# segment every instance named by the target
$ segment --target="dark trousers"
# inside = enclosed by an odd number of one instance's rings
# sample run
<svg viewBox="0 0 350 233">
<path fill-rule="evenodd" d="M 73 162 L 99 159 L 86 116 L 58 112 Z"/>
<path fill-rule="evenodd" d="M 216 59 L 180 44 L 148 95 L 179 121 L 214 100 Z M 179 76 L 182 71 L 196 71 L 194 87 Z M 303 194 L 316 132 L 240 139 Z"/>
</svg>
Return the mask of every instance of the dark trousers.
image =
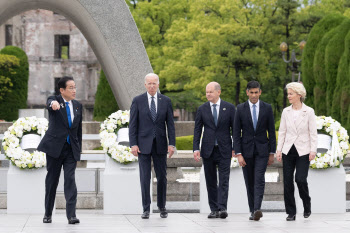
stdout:
<svg viewBox="0 0 350 233">
<path fill-rule="evenodd" d="M 287 214 L 294 215 L 296 214 L 296 207 L 294 193 L 294 172 L 295 170 L 295 181 L 298 187 L 300 198 L 302 199 L 304 208 L 304 212 L 311 212 L 311 199 L 309 195 L 309 191 L 308 186 L 307 179 L 309 168 L 310 161 L 309 160 L 309 155 L 298 156 L 299 155 L 294 145 L 293 145 L 287 155 L 283 154 L 283 165 L 284 187 L 284 197 L 286 212 Z"/>
<path fill-rule="evenodd" d="M 213 151 L 209 158 L 203 158 L 203 163 L 208 197 L 209 204 L 211 211 L 227 210 L 227 205 L 229 185 L 230 167 L 231 161 L 231 157 L 227 158 L 223 158 L 220 152 L 218 147 L 214 147 Z M 217 171 L 219 174 L 219 184 L 217 177 Z"/>
<path fill-rule="evenodd" d="M 255 147 L 252 158 L 245 158 L 246 166 L 242 168 L 245 181 L 247 193 L 248 201 L 250 212 L 253 212 L 261 209 L 261 206 L 263 198 L 265 186 L 265 174 L 269 156 L 259 156 Z"/>
<path fill-rule="evenodd" d="M 72 147 L 67 143 L 65 143 L 59 158 L 53 158 L 46 154 L 47 164 L 47 174 L 45 182 L 46 193 L 45 194 L 45 216 L 51 216 L 55 202 L 56 192 L 62 167 L 63 165 L 64 175 L 64 191 L 66 202 L 66 215 L 68 219 L 76 216 L 77 190 L 75 180 L 75 172 L 77 163 L 73 156 Z"/>
<path fill-rule="evenodd" d="M 156 138 L 153 141 L 151 154 L 139 154 L 138 158 L 139 164 L 140 178 L 142 197 L 143 211 L 150 211 L 151 197 L 150 191 L 151 177 L 151 157 L 153 160 L 154 168 L 157 180 L 157 204 L 158 208 L 165 208 L 166 201 L 167 179 L 167 171 L 166 173 L 167 165 L 167 154 L 157 154 L 156 147 Z"/>
</svg>

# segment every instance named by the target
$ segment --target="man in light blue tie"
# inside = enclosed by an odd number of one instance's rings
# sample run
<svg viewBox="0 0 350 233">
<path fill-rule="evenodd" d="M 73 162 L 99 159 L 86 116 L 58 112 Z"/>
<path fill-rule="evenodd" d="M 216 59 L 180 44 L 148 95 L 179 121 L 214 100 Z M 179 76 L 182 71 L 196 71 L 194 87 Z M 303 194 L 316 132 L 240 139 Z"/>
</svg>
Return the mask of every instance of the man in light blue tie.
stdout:
<svg viewBox="0 0 350 233">
<path fill-rule="evenodd" d="M 249 219 L 252 220 L 258 221 L 263 215 L 261 211 L 261 205 L 264 193 L 265 183 L 265 174 L 267 166 L 273 163 L 274 159 L 274 154 L 276 150 L 276 142 L 274 120 L 273 113 L 271 105 L 259 100 L 259 98 L 262 92 L 259 83 L 256 81 L 252 81 L 247 84 L 246 93 L 250 100 L 238 105 L 235 117 L 234 138 L 235 150 L 238 161 L 243 170 L 247 192 L 249 208 L 251 213 Z"/>
</svg>

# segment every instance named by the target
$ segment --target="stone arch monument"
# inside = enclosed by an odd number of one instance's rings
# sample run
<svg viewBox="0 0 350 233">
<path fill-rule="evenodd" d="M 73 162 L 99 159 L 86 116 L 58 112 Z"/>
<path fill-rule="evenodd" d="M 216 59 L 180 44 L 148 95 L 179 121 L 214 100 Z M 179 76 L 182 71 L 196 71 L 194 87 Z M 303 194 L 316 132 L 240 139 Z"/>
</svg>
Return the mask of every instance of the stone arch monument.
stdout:
<svg viewBox="0 0 350 233">
<path fill-rule="evenodd" d="M 53 11 L 62 14 L 76 25 L 86 38 L 102 66 L 120 108 L 129 110 L 133 97 L 145 91 L 144 86 L 144 76 L 153 71 L 137 28 L 132 16 L 127 5 L 124 0 L 22 0 L 0 0 L 0 25 L 12 17 L 24 11 L 36 9 L 44 9 Z"/>
</svg>

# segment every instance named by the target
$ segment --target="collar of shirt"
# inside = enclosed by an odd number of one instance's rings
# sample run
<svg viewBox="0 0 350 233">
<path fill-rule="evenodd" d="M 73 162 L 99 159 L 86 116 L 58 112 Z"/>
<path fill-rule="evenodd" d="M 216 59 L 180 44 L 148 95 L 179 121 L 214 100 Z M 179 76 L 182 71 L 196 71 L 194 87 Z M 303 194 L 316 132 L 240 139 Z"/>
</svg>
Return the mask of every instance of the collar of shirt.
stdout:
<svg viewBox="0 0 350 233">
<path fill-rule="evenodd" d="M 147 92 L 148 99 L 151 101 L 151 97 L 153 97 Z M 155 98 L 155 102 L 157 99 L 157 91 L 154 96 Z"/>
<path fill-rule="evenodd" d="M 66 100 L 62 97 L 64 101 L 64 102 L 66 106 L 66 103 L 67 101 L 70 107 L 72 106 L 72 101 L 68 101 Z"/>
<path fill-rule="evenodd" d="M 221 102 L 221 101 L 220 97 L 216 103 L 218 105 L 215 107 L 219 107 Z M 214 103 L 210 102 L 210 106 L 212 107 Z"/>
<path fill-rule="evenodd" d="M 252 110 L 253 107 L 253 103 L 250 102 L 250 100 L 248 100 L 249 105 Z M 259 104 L 260 100 L 258 100 L 256 104 L 255 102 L 256 108 L 259 108 Z"/>
</svg>

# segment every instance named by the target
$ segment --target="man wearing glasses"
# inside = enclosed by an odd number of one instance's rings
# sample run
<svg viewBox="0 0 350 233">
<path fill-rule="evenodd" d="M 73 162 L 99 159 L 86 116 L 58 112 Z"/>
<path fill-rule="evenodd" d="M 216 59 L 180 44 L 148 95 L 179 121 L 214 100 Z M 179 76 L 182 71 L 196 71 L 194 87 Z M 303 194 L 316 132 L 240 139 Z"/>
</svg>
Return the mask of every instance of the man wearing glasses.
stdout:
<svg viewBox="0 0 350 233">
<path fill-rule="evenodd" d="M 58 83 L 58 88 L 61 94 L 56 96 L 50 96 L 47 101 L 47 107 L 49 111 L 49 127 L 44 137 L 37 148 L 38 150 L 46 153 L 47 167 L 47 174 L 45 182 L 46 193 L 45 194 L 45 215 L 43 219 L 44 223 L 52 223 L 52 212 L 54 207 L 57 188 L 62 167 L 63 165 L 64 173 L 64 191 L 66 202 L 66 213 L 69 224 L 75 224 L 81 222 L 76 217 L 77 190 L 75 180 L 75 172 L 77 163 L 80 159 L 82 140 L 82 106 L 78 101 L 74 100 L 76 96 L 76 87 L 73 78 L 69 77 L 62 77 Z"/>
</svg>

